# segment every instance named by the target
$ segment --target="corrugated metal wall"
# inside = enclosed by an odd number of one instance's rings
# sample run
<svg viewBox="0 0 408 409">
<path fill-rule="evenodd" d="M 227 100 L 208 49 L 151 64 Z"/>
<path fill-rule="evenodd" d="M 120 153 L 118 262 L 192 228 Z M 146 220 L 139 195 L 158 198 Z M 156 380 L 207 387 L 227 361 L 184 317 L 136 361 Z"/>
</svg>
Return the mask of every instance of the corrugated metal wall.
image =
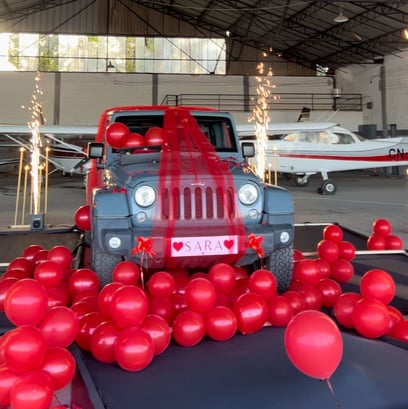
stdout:
<svg viewBox="0 0 408 409">
<path fill-rule="evenodd" d="M 123 35 L 136 36 L 198 37 L 211 37 L 211 32 L 199 31 L 192 25 L 134 3 L 130 0 L 76 0 L 57 6 L 63 2 L 54 1 L 54 6 L 41 11 L 31 10 L 22 14 L 16 13 L 12 19 L 1 19 L 0 32 L 10 32 L 52 34 Z M 262 61 L 272 64 L 272 68 L 276 75 L 315 75 L 314 71 L 298 65 L 280 60 L 274 62 L 265 60 L 260 51 L 252 48 L 228 41 L 227 46 L 227 75 L 257 75 L 256 69 L 257 61 Z M 25 3 L 28 8 L 29 1 L 21 2 L 21 8 Z"/>
</svg>

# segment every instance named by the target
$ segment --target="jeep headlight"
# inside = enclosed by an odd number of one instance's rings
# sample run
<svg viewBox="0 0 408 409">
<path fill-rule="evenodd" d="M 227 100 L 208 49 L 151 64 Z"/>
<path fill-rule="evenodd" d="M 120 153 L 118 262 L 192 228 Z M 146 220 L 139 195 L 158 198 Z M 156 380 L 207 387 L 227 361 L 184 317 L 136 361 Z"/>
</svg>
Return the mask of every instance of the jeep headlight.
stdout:
<svg viewBox="0 0 408 409">
<path fill-rule="evenodd" d="M 135 190 L 134 197 L 136 204 L 141 207 L 147 207 L 153 204 L 156 198 L 156 194 L 154 189 L 151 186 L 147 185 L 143 185 L 141 186 L 140 186 Z"/>
<path fill-rule="evenodd" d="M 256 186 L 252 184 L 248 183 L 243 185 L 242 185 L 239 190 L 238 195 L 240 202 L 246 205 L 251 205 L 256 202 L 259 196 L 259 192 Z"/>
</svg>

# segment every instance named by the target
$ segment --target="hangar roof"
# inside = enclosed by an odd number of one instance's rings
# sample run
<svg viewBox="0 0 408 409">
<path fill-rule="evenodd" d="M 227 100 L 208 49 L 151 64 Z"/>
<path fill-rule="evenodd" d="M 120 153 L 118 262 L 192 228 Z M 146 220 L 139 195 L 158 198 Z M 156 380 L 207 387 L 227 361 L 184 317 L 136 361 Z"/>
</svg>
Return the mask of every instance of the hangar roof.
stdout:
<svg viewBox="0 0 408 409">
<path fill-rule="evenodd" d="M 0 26 L 5 23 L 17 25 L 31 15 L 70 4 L 101 2 L 107 4 L 114 1 L 129 6 L 142 6 L 194 26 L 196 30 L 226 38 L 236 46 L 245 45 L 270 53 L 289 61 L 310 68 L 315 68 L 316 64 L 333 70 L 351 64 L 362 64 L 377 63 L 385 56 L 398 53 L 408 48 L 408 1 L 323 1 L 279 0 L 0 0 Z M 335 18 L 340 15 L 346 17 L 344 23 Z M 167 36 L 165 26 L 161 35 Z M 72 13 L 77 13 L 76 8 L 71 7 Z M 229 58 L 239 58 L 230 54 Z"/>
</svg>

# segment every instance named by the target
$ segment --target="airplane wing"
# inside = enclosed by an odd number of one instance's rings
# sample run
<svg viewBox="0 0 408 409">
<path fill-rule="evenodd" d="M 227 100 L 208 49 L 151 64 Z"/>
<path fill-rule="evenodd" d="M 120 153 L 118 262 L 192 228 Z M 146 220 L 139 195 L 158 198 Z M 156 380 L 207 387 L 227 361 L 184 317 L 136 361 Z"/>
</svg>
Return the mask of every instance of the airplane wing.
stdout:
<svg viewBox="0 0 408 409">
<path fill-rule="evenodd" d="M 55 167 L 51 172 L 59 170 L 64 174 L 84 173 L 87 170 L 82 166 L 86 155 L 84 148 L 87 146 L 87 143 L 94 140 L 96 132 L 96 127 L 52 126 L 42 126 L 39 130 L 44 142 L 50 148 L 46 158 L 44 153 L 41 154 L 43 160 L 47 160 Z M 30 152 L 32 149 L 31 143 L 32 133 L 28 125 L 0 125 L 0 148 L 8 148 L 7 155 L 9 155 L 10 148 L 16 147 L 16 149 L 23 147 Z M 9 159 L 3 159 L 11 163 Z"/>
</svg>

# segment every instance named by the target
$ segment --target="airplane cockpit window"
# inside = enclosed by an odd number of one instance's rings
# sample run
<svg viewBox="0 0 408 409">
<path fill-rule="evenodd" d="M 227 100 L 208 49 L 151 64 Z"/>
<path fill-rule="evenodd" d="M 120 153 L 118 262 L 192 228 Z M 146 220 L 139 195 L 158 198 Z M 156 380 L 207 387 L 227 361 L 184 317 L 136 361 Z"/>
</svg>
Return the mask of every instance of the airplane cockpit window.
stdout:
<svg viewBox="0 0 408 409">
<path fill-rule="evenodd" d="M 350 134 L 340 133 L 341 132 L 336 132 L 335 134 L 338 138 L 337 142 L 333 142 L 333 143 L 340 144 L 351 144 L 355 143 L 354 139 L 353 138 Z"/>
<path fill-rule="evenodd" d="M 284 141 L 289 142 L 294 142 L 296 139 L 296 135 L 298 134 L 294 133 L 290 133 L 286 135 L 283 139 Z"/>
</svg>

